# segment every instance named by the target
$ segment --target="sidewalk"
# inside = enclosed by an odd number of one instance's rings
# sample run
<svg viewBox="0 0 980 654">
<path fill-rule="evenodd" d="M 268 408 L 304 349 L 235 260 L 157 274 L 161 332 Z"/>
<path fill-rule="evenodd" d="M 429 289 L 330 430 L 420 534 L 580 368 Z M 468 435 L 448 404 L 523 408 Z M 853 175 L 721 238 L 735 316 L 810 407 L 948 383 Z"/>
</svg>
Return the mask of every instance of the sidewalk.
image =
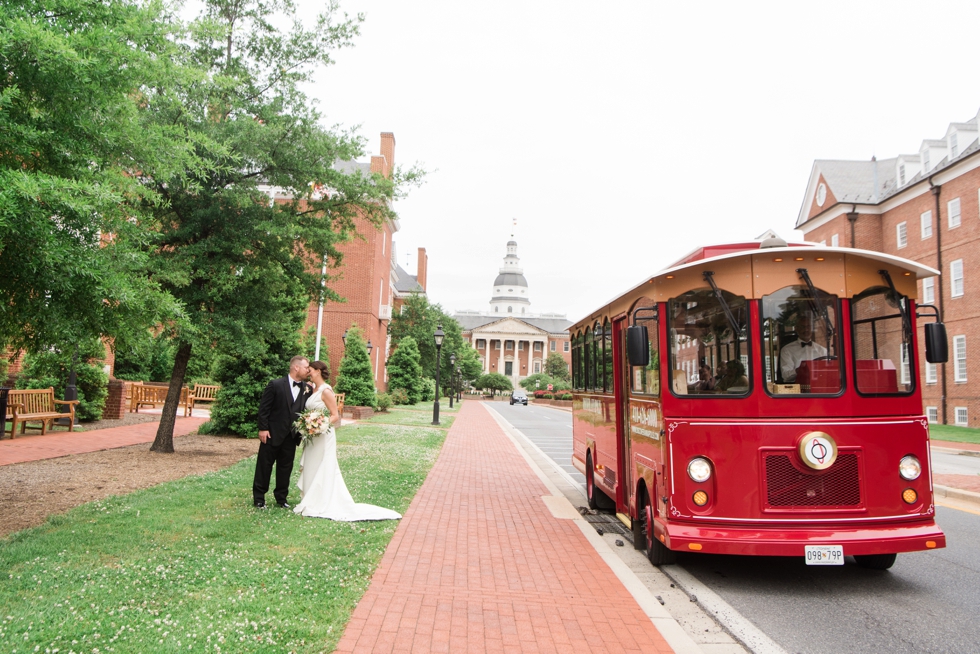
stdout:
<svg viewBox="0 0 980 654">
<path fill-rule="evenodd" d="M 933 478 L 935 494 L 939 498 L 949 497 L 980 504 L 980 475 L 952 474 L 934 474 Z M 976 452 L 980 456 L 980 444 L 932 440 L 930 445 L 936 449 L 952 452 Z"/>
<path fill-rule="evenodd" d="M 19 435 L 14 439 L 0 440 L 0 466 L 91 452 L 143 443 L 153 443 L 159 422 L 147 422 L 147 423 L 81 432 L 50 432 L 44 435 Z M 200 425 L 207 421 L 208 417 L 186 417 L 178 416 L 175 423 L 174 437 L 195 433 Z"/>
<path fill-rule="evenodd" d="M 364 597 L 359 603 L 338 646 L 337 652 L 619 652 L 671 652 L 666 640 L 572 520 L 580 516 L 563 497 L 554 497 L 481 403 L 466 402 L 458 414 L 437 461 L 400 524 Z"/>
</svg>

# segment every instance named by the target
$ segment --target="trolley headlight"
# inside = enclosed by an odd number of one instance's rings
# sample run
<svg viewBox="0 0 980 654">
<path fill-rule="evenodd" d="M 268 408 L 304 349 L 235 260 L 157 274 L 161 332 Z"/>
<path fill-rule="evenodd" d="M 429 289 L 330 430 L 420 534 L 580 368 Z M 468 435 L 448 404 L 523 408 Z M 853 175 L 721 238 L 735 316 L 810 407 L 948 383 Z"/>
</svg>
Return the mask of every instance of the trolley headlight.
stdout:
<svg viewBox="0 0 980 654">
<path fill-rule="evenodd" d="M 694 457 L 689 463 L 687 469 L 690 478 L 694 481 L 700 483 L 709 479 L 711 474 L 711 466 L 708 460 L 702 457 Z"/>
<path fill-rule="evenodd" d="M 906 480 L 911 481 L 915 480 L 921 475 L 922 469 L 919 461 L 914 455 L 908 455 L 901 459 L 899 466 L 899 472 L 901 477 Z"/>
</svg>

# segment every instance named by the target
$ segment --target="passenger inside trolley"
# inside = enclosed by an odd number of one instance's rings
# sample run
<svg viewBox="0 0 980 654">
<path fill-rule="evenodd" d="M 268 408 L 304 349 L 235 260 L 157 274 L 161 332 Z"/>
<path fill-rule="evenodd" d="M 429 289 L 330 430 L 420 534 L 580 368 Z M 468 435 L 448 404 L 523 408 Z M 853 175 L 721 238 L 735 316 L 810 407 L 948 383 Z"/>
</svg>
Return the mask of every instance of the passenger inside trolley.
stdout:
<svg viewBox="0 0 980 654">
<path fill-rule="evenodd" d="M 810 313 L 804 312 L 798 318 L 795 329 L 797 339 L 780 349 L 780 365 L 783 382 L 792 383 L 796 381 L 798 368 L 803 361 L 810 361 L 827 356 L 827 348 L 814 340 L 813 323 Z"/>
</svg>

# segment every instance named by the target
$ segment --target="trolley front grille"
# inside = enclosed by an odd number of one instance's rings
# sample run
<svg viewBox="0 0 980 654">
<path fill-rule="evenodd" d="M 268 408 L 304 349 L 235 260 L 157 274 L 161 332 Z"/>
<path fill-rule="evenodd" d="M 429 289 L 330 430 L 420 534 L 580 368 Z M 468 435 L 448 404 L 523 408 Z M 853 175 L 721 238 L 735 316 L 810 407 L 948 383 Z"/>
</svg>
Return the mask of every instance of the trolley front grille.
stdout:
<svg viewBox="0 0 980 654">
<path fill-rule="evenodd" d="M 769 507 L 783 509 L 790 508 L 816 508 L 859 507 L 862 502 L 858 454 L 854 453 L 841 453 L 831 467 L 823 471 L 805 472 L 794 464 L 789 453 L 782 452 L 764 452 L 766 494 Z"/>
</svg>

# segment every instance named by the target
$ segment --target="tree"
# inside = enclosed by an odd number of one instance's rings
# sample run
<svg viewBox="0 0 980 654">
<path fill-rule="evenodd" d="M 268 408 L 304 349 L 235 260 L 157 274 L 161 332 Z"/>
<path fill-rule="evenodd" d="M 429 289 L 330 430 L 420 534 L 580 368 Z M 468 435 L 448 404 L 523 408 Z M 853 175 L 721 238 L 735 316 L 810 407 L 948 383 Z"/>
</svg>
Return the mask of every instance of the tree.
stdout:
<svg viewBox="0 0 980 654">
<path fill-rule="evenodd" d="M 139 89 L 162 85 L 171 73 L 173 44 L 165 8 L 155 1 L 144 5 L 130 0 L 25 0 L 0 3 L 0 232 L 0 343 L 39 352 L 52 347 L 69 350 L 80 341 L 138 330 L 173 315 L 176 307 L 145 272 L 145 257 L 138 249 L 144 229 L 130 220 L 139 215 L 134 205 L 158 203 L 158 193 L 141 184 L 134 170 L 167 177 L 193 159 L 193 144 L 178 137 L 169 126 L 147 124 L 148 111 Z"/>
<path fill-rule="evenodd" d="M 571 379 L 568 365 L 561 353 L 553 352 L 548 355 L 545 364 L 545 372 L 556 380 L 560 380 L 568 382 Z"/>
<path fill-rule="evenodd" d="M 406 392 L 408 404 L 415 404 L 422 401 L 423 391 L 422 370 L 420 362 L 420 354 L 415 339 L 410 336 L 406 336 L 397 343 L 396 348 L 387 361 L 388 383 L 389 390 L 402 389 Z"/>
<path fill-rule="evenodd" d="M 512 385 L 509 379 L 505 376 L 499 373 L 486 373 L 478 378 L 474 383 L 476 388 L 484 390 L 489 390 L 494 395 L 500 392 L 512 390 Z"/>
<path fill-rule="evenodd" d="M 541 390 L 546 390 L 549 384 L 554 384 L 554 379 L 545 373 L 537 373 L 520 380 L 519 385 L 528 391 Z"/>
<path fill-rule="evenodd" d="M 364 176 L 360 172 L 346 173 L 334 165 L 362 155 L 362 140 L 353 134 L 323 129 L 316 106 L 299 89 L 311 80 L 315 67 L 331 63 L 330 52 L 350 44 L 362 17 L 335 19 L 337 4 L 330 1 L 308 29 L 290 0 L 205 0 L 202 15 L 189 26 L 180 63 L 196 74 L 177 88 L 178 103 L 146 90 L 146 100 L 160 124 L 177 125 L 197 147 L 201 163 L 181 176 L 144 178 L 143 182 L 161 196 L 165 202 L 144 208 L 151 214 L 154 237 L 147 246 L 153 278 L 182 305 L 185 320 L 173 325 L 176 353 L 167 402 L 152 450 L 173 452 L 172 433 L 180 389 L 193 349 L 216 347 L 229 352 L 262 347 L 257 340 L 278 348 L 281 332 L 298 332 L 303 325 L 284 298 L 296 298 L 302 303 L 341 299 L 321 282 L 320 269 L 324 261 L 332 269 L 342 264 L 338 244 L 352 237 L 358 217 L 376 226 L 394 215 L 389 206 L 400 183 L 418 178 L 415 172 Z M 269 189 L 284 189 L 292 199 L 270 202 Z M 347 401 L 374 403 L 366 397 Z"/>
<path fill-rule="evenodd" d="M 370 358 L 366 349 L 366 343 L 359 327 L 353 325 L 348 329 L 344 354 L 341 360 L 335 391 L 346 394 L 345 401 L 345 406 L 359 406 L 376 407 L 376 393 Z"/>
<path fill-rule="evenodd" d="M 449 358 L 454 353 L 466 380 L 476 379 L 482 372 L 478 354 L 462 336 L 462 329 L 456 320 L 444 312 L 439 304 L 430 304 L 426 296 L 419 294 L 413 294 L 407 298 L 401 312 L 393 317 L 389 325 L 389 334 L 395 343 L 409 335 L 416 341 L 420 353 L 423 375 L 434 379 L 437 357 L 433 335 L 440 325 L 445 335 L 441 349 L 440 384 L 440 393 L 449 388 L 448 382 L 454 370 Z M 448 381 L 443 386 L 443 379 Z"/>
</svg>

